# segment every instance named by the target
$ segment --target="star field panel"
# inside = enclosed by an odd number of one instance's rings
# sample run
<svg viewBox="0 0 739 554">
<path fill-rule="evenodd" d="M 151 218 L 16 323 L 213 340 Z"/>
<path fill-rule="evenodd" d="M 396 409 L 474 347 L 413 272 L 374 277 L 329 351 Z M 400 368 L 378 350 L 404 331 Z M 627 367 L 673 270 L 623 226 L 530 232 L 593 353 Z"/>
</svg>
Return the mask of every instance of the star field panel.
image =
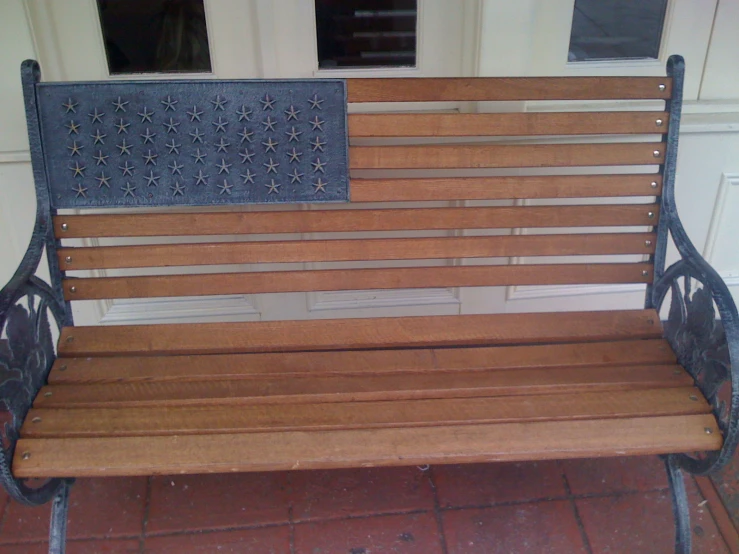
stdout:
<svg viewBox="0 0 739 554">
<path fill-rule="evenodd" d="M 41 83 L 37 89 L 43 145 L 53 208 L 133 206 L 341 202 L 348 201 L 348 151 L 345 83 L 341 80 L 296 80 L 292 81 L 174 81 L 102 83 Z"/>
</svg>

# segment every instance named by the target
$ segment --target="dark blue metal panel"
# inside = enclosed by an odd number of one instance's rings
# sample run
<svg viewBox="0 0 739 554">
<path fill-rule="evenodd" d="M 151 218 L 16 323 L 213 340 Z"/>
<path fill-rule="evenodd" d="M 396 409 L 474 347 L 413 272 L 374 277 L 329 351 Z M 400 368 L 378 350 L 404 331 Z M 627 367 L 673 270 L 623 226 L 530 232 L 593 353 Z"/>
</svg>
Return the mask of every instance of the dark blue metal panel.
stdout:
<svg viewBox="0 0 739 554">
<path fill-rule="evenodd" d="M 348 202 L 348 152 L 345 84 L 344 80 L 314 80 L 254 81 L 163 81 L 60 83 L 41 83 L 36 87 L 52 208 L 317 202 Z"/>
</svg>

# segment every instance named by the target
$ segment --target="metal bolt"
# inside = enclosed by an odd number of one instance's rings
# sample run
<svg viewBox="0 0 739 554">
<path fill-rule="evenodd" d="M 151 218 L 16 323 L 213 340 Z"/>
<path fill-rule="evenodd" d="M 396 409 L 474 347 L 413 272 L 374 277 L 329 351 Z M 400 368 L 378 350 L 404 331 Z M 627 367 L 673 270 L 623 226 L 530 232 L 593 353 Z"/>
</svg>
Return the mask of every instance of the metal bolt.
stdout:
<svg viewBox="0 0 739 554">
<path fill-rule="evenodd" d="M 655 213 L 650 211 L 647 215 L 650 219 L 654 218 L 655 214 Z"/>
<path fill-rule="evenodd" d="M 656 188 L 658 187 L 658 183 L 656 181 L 652 181 L 650 185 L 652 188 Z"/>
<path fill-rule="evenodd" d="M 661 91 L 665 91 L 666 89 L 666 85 L 664 84 L 660 84 L 659 83 L 658 88 Z"/>
<path fill-rule="evenodd" d="M 44 393 L 44 397 L 51 397 L 53 393 L 50 391 L 48 391 Z"/>
<path fill-rule="evenodd" d="M 71 291 L 69 292 L 75 293 L 77 291 L 76 286 L 72 285 L 73 286 L 70 286 L 69 290 Z"/>
<path fill-rule="evenodd" d="M 698 397 L 696 395 L 692 395 L 692 393 L 689 397 L 690 400 L 694 402 L 696 402 L 698 401 Z"/>
<path fill-rule="evenodd" d="M 644 245 L 648 247 L 652 245 L 652 241 L 650 240 L 646 240 Z"/>
<path fill-rule="evenodd" d="M 63 231 L 67 231 L 68 229 L 68 224 L 66 223 L 62 223 L 61 226 L 61 230 Z"/>
<path fill-rule="evenodd" d="M 67 369 L 67 365 L 65 364 L 60 366 L 59 365 L 58 371 L 65 371 Z"/>
<path fill-rule="evenodd" d="M 40 423 L 42 421 L 41 417 L 34 417 L 32 420 L 33 423 Z"/>
<path fill-rule="evenodd" d="M 67 263 L 71 263 L 72 261 L 72 257 L 70 256 L 66 256 L 65 258 L 65 262 Z"/>
<path fill-rule="evenodd" d="M 705 427 L 707 428 L 704 428 L 705 433 L 710 435 L 711 433 L 712 435 L 713 431 L 710 427 Z"/>
<path fill-rule="evenodd" d="M 661 153 L 659 150 L 654 150 L 653 153 L 653 155 L 655 158 L 660 157 Z"/>
<path fill-rule="evenodd" d="M 648 277 L 649 273 L 647 270 L 643 270 L 642 272 L 642 276 L 646 277 L 647 275 Z"/>
<path fill-rule="evenodd" d="M 30 459 L 31 455 L 31 453 L 27 451 L 26 451 L 22 453 L 22 459 L 24 460 L 26 460 Z"/>
<path fill-rule="evenodd" d="M 68 338 L 67 336 L 66 342 L 69 343 L 73 342 L 74 338 L 73 336 L 69 336 Z"/>
<path fill-rule="evenodd" d="M 661 119 L 656 119 L 655 124 L 657 125 L 655 126 L 661 127 L 663 124 L 663 120 Z"/>
</svg>

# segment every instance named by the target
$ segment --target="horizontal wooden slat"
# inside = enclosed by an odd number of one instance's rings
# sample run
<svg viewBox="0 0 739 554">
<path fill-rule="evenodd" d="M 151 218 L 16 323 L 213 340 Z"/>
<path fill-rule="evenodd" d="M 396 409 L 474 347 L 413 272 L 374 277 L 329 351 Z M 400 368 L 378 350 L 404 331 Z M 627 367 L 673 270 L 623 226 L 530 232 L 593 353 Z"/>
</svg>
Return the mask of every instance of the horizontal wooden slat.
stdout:
<svg viewBox="0 0 739 554">
<path fill-rule="evenodd" d="M 372 114 L 350 114 L 347 119 L 350 138 L 369 137 L 431 137 L 454 136 L 511 136 L 554 135 L 667 133 L 669 112 L 622 111 L 618 112 L 496 113 L 468 113 Z"/>
<path fill-rule="evenodd" d="M 519 421 L 615 418 L 710 413 L 710 407 L 698 390 L 692 387 L 674 388 L 527 396 L 459 398 L 426 400 L 331 403 L 244 405 L 235 410 L 232 406 L 185 407 L 105 408 L 47 409 L 35 408 L 29 412 L 21 431 L 22 438 L 118 436 L 155 436 L 217 433 L 403 427 L 443 424 L 501 423 Z"/>
<path fill-rule="evenodd" d="M 469 229 L 535 227 L 632 226 L 644 225 L 655 226 L 659 212 L 657 204 L 627 204 L 622 205 L 534 206 L 450 208 L 414 208 L 267 212 L 159 214 L 71 215 L 54 216 L 55 234 L 61 238 L 154 236 L 192 236 L 217 235 L 372 231 Z"/>
<path fill-rule="evenodd" d="M 652 196 L 661 194 L 662 176 L 657 174 L 634 175 L 620 174 L 615 175 L 539 176 L 441 178 L 417 178 L 403 179 L 393 178 L 375 179 L 355 178 L 351 180 L 351 202 L 364 202 L 448 200 L 521 199 L 594 197 Z"/>
<path fill-rule="evenodd" d="M 195 435 L 187 436 L 53 439 L 22 439 L 17 443 L 12 468 L 17 478 L 145 475 L 358 467 L 576 458 L 595 456 L 618 456 L 718 450 L 723 440 L 712 415 L 673 416 L 575 421 L 559 421 L 388 429 Z"/>
<path fill-rule="evenodd" d="M 664 145 L 660 143 L 641 143 L 553 144 L 518 145 L 483 145 L 351 146 L 349 164 L 350 169 L 434 169 L 537 167 L 563 167 L 661 164 L 664 160 Z"/>
<path fill-rule="evenodd" d="M 692 384 L 692 378 L 677 365 L 648 366 L 557 368 L 443 372 L 428 372 L 423 374 L 351 375 L 290 377 L 258 379 L 150 382 L 144 381 L 125 383 L 49 386 L 42 387 L 34 403 L 34 408 L 69 408 L 167 406 L 274 403 L 340 402 L 495 396 L 514 396 L 538 394 L 570 394 L 575 392 L 687 386 Z"/>
<path fill-rule="evenodd" d="M 502 101 L 548 100 L 590 100 L 649 99 L 667 99 L 671 97 L 672 79 L 668 77 L 537 77 L 531 78 L 399 78 L 347 79 L 347 102 L 411 102 L 434 101 Z M 664 90 L 660 90 L 660 85 L 664 85 Z"/>
<path fill-rule="evenodd" d="M 219 273 L 215 274 L 191 274 L 88 278 L 68 278 L 63 281 L 65 298 L 69 300 L 190 296 L 345 290 L 361 290 L 528 285 L 562 285 L 573 284 L 650 283 L 653 278 L 653 263 L 574 264 L 535 264 L 386 268 L 381 268 Z"/>
<path fill-rule="evenodd" d="M 60 266 L 63 270 L 177 266 L 297 262 L 390 260 L 533 256 L 594 255 L 603 254 L 651 254 L 655 251 L 656 233 L 615 233 L 614 234 L 518 235 L 469 237 L 284 241 L 172 244 L 70 248 L 62 248 L 57 251 Z"/>
<path fill-rule="evenodd" d="M 83 384 L 111 382 L 216 379 L 235 379 L 287 375 L 321 376 L 338 374 L 357 375 L 438 371 L 630 365 L 653 365 L 676 364 L 676 358 L 669 345 L 664 339 L 650 340 L 628 340 L 611 342 L 467 348 L 282 353 L 193 356 L 166 356 L 98 358 L 60 358 L 55 361 L 48 379 L 49 384 Z"/>
<path fill-rule="evenodd" d="M 657 338 L 662 337 L 662 325 L 655 310 L 615 310 L 604 312 L 583 312 L 471 315 L 295 321 L 276 321 L 157 325 L 154 330 L 150 325 L 70 327 L 62 328 L 58 349 L 60 357 L 131 355 L 246 353 L 253 352 L 297 351 L 428 346 L 523 344 L 598 341 L 622 339 Z"/>
</svg>

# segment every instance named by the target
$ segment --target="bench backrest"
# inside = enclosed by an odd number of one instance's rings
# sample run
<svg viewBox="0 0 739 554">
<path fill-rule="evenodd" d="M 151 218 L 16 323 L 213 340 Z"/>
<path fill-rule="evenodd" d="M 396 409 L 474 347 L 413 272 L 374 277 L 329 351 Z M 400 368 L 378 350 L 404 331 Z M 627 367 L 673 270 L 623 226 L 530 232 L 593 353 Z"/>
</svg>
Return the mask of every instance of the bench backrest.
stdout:
<svg viewBox="0 0 739 554">
<path fill-rule="evenodd" d="M 95 213 L 54 212 L 53 228 L 58 244 L 59 285 L 66 300 L 368 289 L 652 282 L 662 189 L 674 164 L 677 130 L 668 110 L 680 87 L 669 77 L 543 78 L 355 79 L 333 82 L 293 81 L 277 89 L 278 105 L 265 108 L 273 82 L 178 83 L 168 95 L 160 83 L 105 83 L 105 94 L 72 93 L 63 89 L 64 102 L 43 100 L 54 85 L 35 84 L 37 98 L 28 100 L 30 139 L 39 141 L 33 167 L 43 166 L 52 209 L 96 207 Z M 542 101 L 621 101 L 592 111 L 472 113 L 418 111 L 420 102 Z M 364 103 L 413 102 L 412 113 L 355 113 Z M 576 263 L 568 256 L 631 255 L 627 262 Z M 172 268 L 231 265 L 233 271 L 206 273 Z M 208 127 L 203 142 L 192 136 L 205 109 Z M 88 156 L 101 152 L 108 164 L 82 160 L 75 144 Z M 644 100 L 667 100 L 668 107 L 643 111 Z M 52 140 L 67 157 L 60 162 L 48 152 Z M 247 264 L 286 264 L 283 269 L 262 271 Z M 158 206 L 138 213 L 119 213 L 128 206 Z M 282 208 L 256 204 L 282 201 L 303 202 Z M 344 194 L 349 203 L 317 207 L 309 202 L 341 201 Z M 161 98 L 150 123 L 146 103 Z M 84 133 L 72 131 L 66 119 L 83 123 Z M 144 244 L 120 245 L 122 241 L 148 236 Z M 304 156 L 297 161 L 289 159 L 294 146 Z M 126 136 L 133 152 L 118 151 Z M 99 181 L 107 170 L 116 186 Z M 96 141 L 104 140 L 113 151 L 102 151 Z M 341 143 L 348 128 L 348 156 Z M 238 133 L 258 133 L 251 142 Z M 82 270 L 104 270 L 92 278 Z M 639 110 L 629 109 L 630 101 L 640 101 Z M 172 139 L 184 152 L 171 152 Z M 504 263 L 525 256 L 528 263 Z M 95 122 L 96 109 L 108 112 Z M 61 172 L 66 182 L 48 175 Z M 75 162 L 86 167 L 75 175 Z M 198 183 L 198 170 L 209 179 Z M 344 95 L 352 113 L 345 115 Z M 107 138 L 95 138 L 98 127 Z M 158 173 L 162 181 L 146 182 Z M 201 208 L 171 208 L 184 204 Z M 218 121 L 227 123 L 219 134 Z M 129 160 L 134 169 L 126 175 Z"/>
</svg>

